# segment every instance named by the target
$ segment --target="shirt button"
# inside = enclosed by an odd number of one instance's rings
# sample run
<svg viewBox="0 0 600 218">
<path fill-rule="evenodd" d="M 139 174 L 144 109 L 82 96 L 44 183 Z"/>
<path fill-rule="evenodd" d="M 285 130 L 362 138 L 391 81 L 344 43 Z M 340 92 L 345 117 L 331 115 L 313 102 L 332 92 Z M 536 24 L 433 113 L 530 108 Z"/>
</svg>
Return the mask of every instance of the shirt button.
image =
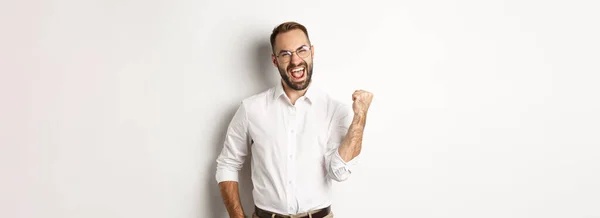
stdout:
<svg viewBox="0 0 600 218">
<path fill-rule="evenodd" d="M 292 159 L 293 155 L 290 154 L 289 157 L 289 159 Z"/>
<path fill-rule="evenodd" d="M 296 132 L 292 129 L 291 132 L 292 134 Z"/>
<path fill-rule="evenodd" d="M 292 183 L 291 179 L 288 183 L 291 185 Z"/>
</svg>

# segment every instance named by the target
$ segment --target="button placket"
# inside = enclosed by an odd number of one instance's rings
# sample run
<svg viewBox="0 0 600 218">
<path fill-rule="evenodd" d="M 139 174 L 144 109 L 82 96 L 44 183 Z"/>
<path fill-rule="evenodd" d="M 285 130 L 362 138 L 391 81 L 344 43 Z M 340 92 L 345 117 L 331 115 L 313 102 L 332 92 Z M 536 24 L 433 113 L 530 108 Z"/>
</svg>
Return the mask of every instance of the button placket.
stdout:
<svg viewBox="0 0 600 218">
<path fill-rule="evenodd" d="M 287 178 L 288 178 L 287 185 L 287 189 L 288 195 L 287 201 L 289 209 L 289 213 L 295 213 L 295 209 L 294 204 L 296 201 L 296 195 L 295 190 L 294 183 L 296 168 L 295 163 L 293 159 L 293 155 L 296 150 L 296 134 L 295 136 L 297 124 L 296 110 L 295 106 L 290 106 L 289 111 L 288 128 L 289 126 L 288 143 L 288 156 L 289 158 L 287 162 L 288 169 Z"/>
</svg>

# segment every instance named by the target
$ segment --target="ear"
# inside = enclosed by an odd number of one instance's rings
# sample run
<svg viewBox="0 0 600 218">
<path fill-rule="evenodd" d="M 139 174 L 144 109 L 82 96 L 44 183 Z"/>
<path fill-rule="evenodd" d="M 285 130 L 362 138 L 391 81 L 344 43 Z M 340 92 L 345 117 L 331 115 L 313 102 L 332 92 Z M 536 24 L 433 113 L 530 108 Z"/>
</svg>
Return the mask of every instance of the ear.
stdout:
<svg viewBox="0 0 600 218">
<path fill-rule="evenodd" d="M 315 58 L 314 57 L 314 45 L 311 45 L 311 57 Z"/>
<path fill-rule="evenodd" d="M 271 57 L 273 65 L 277 68 L 277 59 L 275 55 L 273 54 L 271 54 Z"/>
</svg>

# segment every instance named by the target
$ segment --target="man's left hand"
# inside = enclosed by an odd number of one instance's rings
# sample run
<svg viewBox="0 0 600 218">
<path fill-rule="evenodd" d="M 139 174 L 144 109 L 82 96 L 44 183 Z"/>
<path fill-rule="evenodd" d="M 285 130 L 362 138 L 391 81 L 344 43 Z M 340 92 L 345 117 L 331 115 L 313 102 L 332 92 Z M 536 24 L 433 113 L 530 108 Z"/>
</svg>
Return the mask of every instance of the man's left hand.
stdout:
<svg viewBox="0 0 600 218">
<path fill-rule="evenodd" d="M 373 94 L 367 91 L 363 90 L 357 90 L 353 93 L 352 97 L 353 101 L 353 110 L 356 116 L 357 115 L 366 115 L 372 100 L 373 96 Z"/>
</svg>

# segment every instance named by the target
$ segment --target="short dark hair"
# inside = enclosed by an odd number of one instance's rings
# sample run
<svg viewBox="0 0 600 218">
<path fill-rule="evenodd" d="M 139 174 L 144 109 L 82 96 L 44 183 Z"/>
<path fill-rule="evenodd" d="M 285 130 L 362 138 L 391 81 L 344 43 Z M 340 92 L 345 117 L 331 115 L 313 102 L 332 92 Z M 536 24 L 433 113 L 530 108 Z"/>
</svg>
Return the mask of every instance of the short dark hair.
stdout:
<svg viewBox="0 0 600 218">
<path fill-rule="evenodd" d="M 285 22 L 281 24 L 274 28 L 272 33 L 270 37 L 270 41 L 272 48 L 273 52 L 275 52 L 274 49 L 276 36 L 281 33 L 284 33 L 295 29 L 299 29 L 304 32 L 310 44 L 310 41 L 306 27 L 296 22 L 291 21 L 289 22 Z"/>
</svg>

